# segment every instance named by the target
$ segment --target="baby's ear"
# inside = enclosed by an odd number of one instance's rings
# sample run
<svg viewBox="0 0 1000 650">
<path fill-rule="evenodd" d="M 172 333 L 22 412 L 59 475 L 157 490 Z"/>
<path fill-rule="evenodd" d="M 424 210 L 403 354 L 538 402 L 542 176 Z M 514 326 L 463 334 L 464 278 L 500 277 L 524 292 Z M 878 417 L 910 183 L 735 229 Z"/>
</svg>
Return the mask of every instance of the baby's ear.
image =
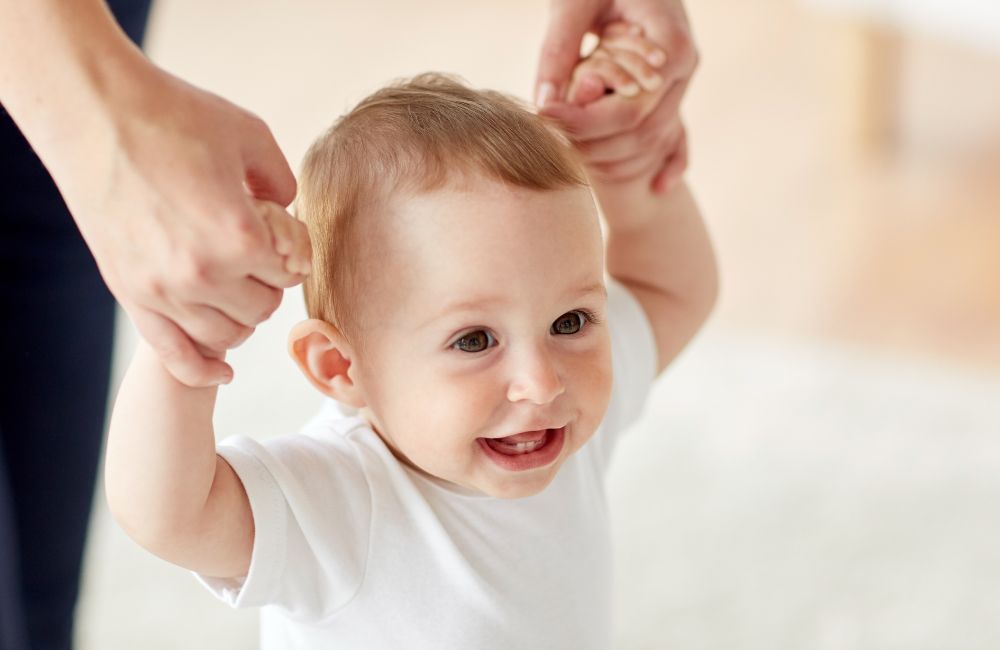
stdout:
<svg viewBox="0 0 1000 650">
<path fill-rule="evenodd" d="M 293 328 L 289 336 L 289 352 L 309 381 L 322 393 L 340 402 L 356 408 L 361 408 L 366 405 L 359 387 L 355 383 L 351 366 L 354 353 L 347 341 L 335 327 L 324 321 L 316 319 L 310 319 L 299 323 Z"/>
</svg>

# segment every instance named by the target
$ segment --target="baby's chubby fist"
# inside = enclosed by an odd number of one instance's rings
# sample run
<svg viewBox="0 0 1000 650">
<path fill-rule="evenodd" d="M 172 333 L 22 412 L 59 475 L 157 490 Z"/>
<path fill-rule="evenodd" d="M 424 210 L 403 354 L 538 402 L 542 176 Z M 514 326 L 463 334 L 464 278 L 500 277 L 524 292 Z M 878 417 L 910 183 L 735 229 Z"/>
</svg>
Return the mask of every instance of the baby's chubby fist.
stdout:
<svg viewBox="0 0 1000 650">
<path fill-rule="evenodd" d="M 657 70 L 666 60 L 665 53 L 653 42 L 645 38 L 639 26 L 623 22 L 615 22 L 606 26 L 595 49 L 580 61 L 574 69 L 565 99 L 570 103 L 582 106 L 613 93 L 621 98 L 652 102 L 659 98 L 653 95 L 641 96 L 644 91 L 650 93 L 661 88 L 663 80 Z"/>
<path fill-rule="evenodd" d="M 593 51 L 579 60 L 573 71 L 564 98 L 544 103 L 539 110 L 540 115 L 555 121 L 571 140 L 585 165 L 590 182 L 601 185 L 646 182 L 654 193 L 666 193 L 680 181 L 687 166 L 687 145 L 686 132 L 677 107 L 685 85 L 667 81 L 671 64 L 665 51 L 645 34 L 639 25 L 615 21 L 604 28 Z"/>
<path fill-rule="evenodd" d="M 307 230 L 303 224 L 277 204 L 269 201 L 253 200 L 259 214 L 269 229 L 274 250 L 284 258 L 285 271 L 305 277 L 310 273 L 312 255 L 311 246 Z"/>
</svg>

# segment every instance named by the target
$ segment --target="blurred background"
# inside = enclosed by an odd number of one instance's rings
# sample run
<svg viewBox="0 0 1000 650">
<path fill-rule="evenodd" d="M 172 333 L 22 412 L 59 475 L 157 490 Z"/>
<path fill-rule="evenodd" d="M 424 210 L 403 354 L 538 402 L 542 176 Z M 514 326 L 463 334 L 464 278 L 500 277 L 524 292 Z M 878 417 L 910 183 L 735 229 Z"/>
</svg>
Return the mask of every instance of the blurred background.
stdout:
<svg viewBox="0 0 1000 650">
<path fill-rule="evenodd" d="M 688 8 L 703 60 L 684 105 L 693 156 L 689 176 L 717 245 L 724 287 L 717 312 L 707 329 L 658 383 L 643 419 L 623 442 L 609 479 L 617 548 L 617 648 L 711 649 L 994 649 L 1000 646 L 1000 275 L 1000 4 L 993 0 L 688 0 Z M 307 1 L 157 0 L 147 51 L 163 67 L 262 115 L 296 168 L 309 142 L 352 104 L 390 79 L 432 69 L 458 73 L 473 83 L 529 97 L 547 9 L 544 0 Z M 142 552 L 112 523 L 99 493 L 90 541 L 78 632 L 80 649 L 255 647 L 256 613 L 231 611 L 202 590 L 187 573 Z M 297 430 L 320 401 L 284 353 L 286 332 L 304 313 L 299 292 L 292 291 L 274 318 L 232 356 L 237 380 L 221 392 L 217 430 L 263 437 Z M 126 361 L 135 336 L 122 321 L 117 368 Z"/>
</svg>

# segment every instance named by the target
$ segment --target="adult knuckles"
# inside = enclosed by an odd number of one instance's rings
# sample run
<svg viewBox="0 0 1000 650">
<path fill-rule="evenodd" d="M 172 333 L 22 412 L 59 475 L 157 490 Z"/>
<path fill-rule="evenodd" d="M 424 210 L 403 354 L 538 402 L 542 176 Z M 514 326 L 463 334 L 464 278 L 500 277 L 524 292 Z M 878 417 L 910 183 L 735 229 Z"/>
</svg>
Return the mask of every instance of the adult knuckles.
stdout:
<svg viewBox="0 0 1000 650">
<path fill-rule="evenodd" d="M 229 220 L 231 224 L 231 231 L 228 241 L 229 254 L 234 258 L 240 259 L 255 258 L 265 249 L 270 251 L 271 245 L 269 237 L 265 237 L 266 228 L 262 222 L 261 217 L 254 212 L 247 210 L 232 213 Z"/>
<path fill-rule="evenodd" d="M 176 256 L 175 269 L 173 276 L 176 287 L 185 295 L 199 292 L 213 282 L 215 262 L 209 257 L 198 251 L 184 251 Z"/>
<path fill-rule="evenodd" d="M 246 127 L 257 135 L 262 136 L 272 137 L 270 129 L 266 122 L 257 114 L 250 111 L 246 111 L 246 115 L 247 119 L 246 123 Z"/>
<path fill-rule="evenodd" d="M 148 300 L 140 300 L 137 302 L 148 302 L 154 304 L 161 304 L 166 301 L 170 293 L 167 284 L 161 276 L 155 274 L 148 273 L 144 274 L 137 274 L 130 287 L 130 292 L 133 298 L 140 296 L 144 297 Z"/>
</svg>

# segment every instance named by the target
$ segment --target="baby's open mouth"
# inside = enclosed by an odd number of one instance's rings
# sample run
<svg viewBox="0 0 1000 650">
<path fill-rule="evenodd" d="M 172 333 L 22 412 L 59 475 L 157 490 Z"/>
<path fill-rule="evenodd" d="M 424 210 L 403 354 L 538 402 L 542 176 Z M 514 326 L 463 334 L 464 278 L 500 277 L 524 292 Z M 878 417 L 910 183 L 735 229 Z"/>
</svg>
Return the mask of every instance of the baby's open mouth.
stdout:
<svg viewBox="0 0 1000 650">
<path fill-rule="evenodd" d="M 501 438 L 488 438 L 484 439 L 488 446 L 499 453 L 507 455 L 519 455 L 533 452 L 545 446 L 551 436 L 552 429 L 541 430 L 524 432 Z"/>
<path fill-rule="evenodd" d="M 498 438 L 478 438 L 477 442 L 487 458 L 495 465 L 503 470 L 516 472 L 546 467 L 555 463 L 562 453 L 566 438 L 567 425 L 556 428 L 533 430 Z"/>
</svg>

